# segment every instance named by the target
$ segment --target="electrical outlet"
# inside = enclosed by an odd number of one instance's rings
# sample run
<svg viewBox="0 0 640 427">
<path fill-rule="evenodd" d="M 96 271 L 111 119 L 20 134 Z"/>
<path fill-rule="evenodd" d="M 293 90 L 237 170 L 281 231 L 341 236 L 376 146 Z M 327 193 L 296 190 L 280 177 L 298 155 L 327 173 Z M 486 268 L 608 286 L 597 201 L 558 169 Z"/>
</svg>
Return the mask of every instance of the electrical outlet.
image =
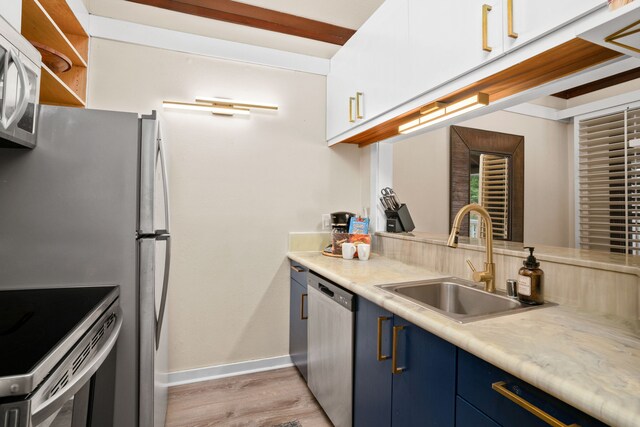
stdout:
<svg viewBox="0 0 640 427">
<path fill-rule="evenodd" d="M 331 228 L 331 215 L 329 214 L 322 214 L 322 229 L 325 230 L 330 230 Z"/>
</svg>

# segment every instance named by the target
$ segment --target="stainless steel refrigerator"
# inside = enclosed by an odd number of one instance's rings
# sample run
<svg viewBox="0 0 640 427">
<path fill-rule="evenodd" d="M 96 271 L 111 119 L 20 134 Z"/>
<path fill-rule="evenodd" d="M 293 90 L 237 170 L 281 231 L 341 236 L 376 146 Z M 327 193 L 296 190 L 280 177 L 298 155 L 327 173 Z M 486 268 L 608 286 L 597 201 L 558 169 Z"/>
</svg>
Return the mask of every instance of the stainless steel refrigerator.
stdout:
<svg viewBox="0 0 640 427">
<path fill-rule="evenodd" d="M 164 427 L 167 398 L 168 324 L 166 305 L 170 259 L 169 204 L 165 144 L 161 138 L 159 121 L 155 114 L 140 117 L 136 114 L 60 107 L 41 106 L 38 128 L 38 143 L 35 149 L 0 149 L 0 287 L 49 287 L 114 284 L 120 285 L 120 297 L 124 323 L 118 342 L 115 390 L 115 412 L 104 415 L 105 424 L 120 427 Z"/>
</svg>

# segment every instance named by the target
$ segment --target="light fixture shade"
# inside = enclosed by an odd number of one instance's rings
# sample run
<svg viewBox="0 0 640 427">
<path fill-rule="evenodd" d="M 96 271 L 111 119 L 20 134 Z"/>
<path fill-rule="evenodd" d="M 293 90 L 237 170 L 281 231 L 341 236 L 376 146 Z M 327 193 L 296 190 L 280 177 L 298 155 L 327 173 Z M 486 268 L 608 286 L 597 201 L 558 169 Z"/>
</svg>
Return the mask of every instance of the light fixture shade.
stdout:
<svg viewBox="0 0 640 427">
<path fill-rule="evenodd" d="M 476 95 L 446 106 L 446 107 L 437 109 L 424 115 L 420 118 L 399 126 L 398 131 L 402 134 L 408 134 L 425 128 L 473 110 L 480 108 L 489 104 L 489 95 L 485 93 L 477 93 Z"/>
</svg>

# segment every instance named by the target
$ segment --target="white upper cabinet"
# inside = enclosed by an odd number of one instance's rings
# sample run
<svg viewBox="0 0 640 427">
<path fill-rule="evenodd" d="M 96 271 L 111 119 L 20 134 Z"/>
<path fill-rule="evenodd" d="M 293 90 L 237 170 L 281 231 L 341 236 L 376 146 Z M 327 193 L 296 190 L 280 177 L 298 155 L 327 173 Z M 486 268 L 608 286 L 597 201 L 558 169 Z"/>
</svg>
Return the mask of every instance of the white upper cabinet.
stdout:
<svg viewBox="0 0 640 427">
<path fill-rule="evenodd" d="M 357 80 L 356 71 L 358 59 L 357 54 L 349 42 L 334 55 L 331 61 L 331 70 L 327 78 L 327 139 L 330 139 L 347 130 L 355 125 L 355 121 L 353 109 L 355 106 L 355 98 L 351 102 L 350 98 L 355 97 L 357 90 Z"/>
<path fill-rule="evenodd" d="M 19 32 L 21 28 L 22 4 L 22 0 L 0 0 L 0 16 L 1 16 Z"/>
<path fill-rule="evenodd" d="M 504 0 L 504 42 L 505 50 L 509 50 L 515 47 L 540 37 L 606 5 L 608 1 L 602 0 Z"/>
<path fill-rule="evenodd" d="M 502 0 L 455 0 L 439 1 L 409 0 L 409 29 L 411 52 L 411 84 L 414 91 L 413 96 L 419 95 L 437 86 L 477 67 L 503 53 Z"/>
<path fill-rule="evenodd" d="M 358 46 L 360 54 L 357 70 L 358 84 L 358 91 L 363 93 L 364 107 L 360 112 L 364 119 L 370 119 L 390 109 L 412 96 L 412 91 L 405 79 L 410 62 L 409 30 L 407 25 L 408 15 L 408 0 L 387 0 L 380 7 L 358 34 Z"/>
<path fill-rule="evenodd" d="M 327 117 L 327 139 L 332 138 L 396 106 L 411 96 L 411 88 L 406 83 L 405 78 L 409 64 L 408 0 L 387 0 L 380 7 L 331 60 L 331 71 L 327 79 L 327 97 L 329 106 Z"/>
<path fill-rule="evenodd" d="M 488 62 L 499 64 L 491 69 L 492 73 L 500 71 L 502 66 L 510 66 L 509 54 L 520 45 L 518 61 L 528 58 L 526 44 L 564 27 L 581 18 L 607 6 L 605 0 L 387 0 L 340 50 L 331 61 L 331 71 L 327 79 L 327 139 L 333 144 L 344 140 L 373 126 L 372 119 L 389 112 L 397 117 L 412 108 L 409 101 L 421 96 L 428 98 L 429 92 L 448 82 L 455 84 L 456 79 L 484 68 Z M 531 48 L 531 56 L 541 52 Z M 545 49 L 553 48 L 553 38 L 551 43 Z M 541 46 L 537 43 L 530 46 Z"/>
</svg>

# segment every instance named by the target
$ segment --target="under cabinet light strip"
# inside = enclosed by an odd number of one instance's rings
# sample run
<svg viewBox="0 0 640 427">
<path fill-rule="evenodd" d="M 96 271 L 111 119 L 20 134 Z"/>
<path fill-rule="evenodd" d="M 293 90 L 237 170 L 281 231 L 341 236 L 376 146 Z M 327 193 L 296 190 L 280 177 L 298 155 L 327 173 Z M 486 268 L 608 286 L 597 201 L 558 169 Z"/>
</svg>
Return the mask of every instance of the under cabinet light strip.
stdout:
<svg viewBox="0 0 640 427">
<path fill-rule="evenodd" d="M 163 107 L 166 108 L 199 111 L 203 111 L 210 112 L 214 114 L 227 115 L 231 116 L 234 115 L 249 115 L 249 111 L 245 109 L 238 109 L 220 106 L 216 106 L 204 104 L 199 104 L 187 103 L 168 101 L 163 101 Z"/>
<path fill-rule="evenodd" d="M 262 109 L 274 110 L 278 110 L 278 106 L 274 104 L 263 104 L 247 101 L 238 100 L 222 98 L 196 97 L 196 102 L 212 104 L 218 106 L 227 106 L 235 108 L 249 109 L 253 108 Z"/>
<path fill-rule="evenodd" d="M 480 108 L 489 104 L 489 96 L 484 93 L 479 93 L 471 97 L 426 114 L 420 118 L 406 123 L 398 127 L 399 133 L 406 134 L 414 132 L 443 121 L 460 115 L 473 110 Z"/>
</svg>

